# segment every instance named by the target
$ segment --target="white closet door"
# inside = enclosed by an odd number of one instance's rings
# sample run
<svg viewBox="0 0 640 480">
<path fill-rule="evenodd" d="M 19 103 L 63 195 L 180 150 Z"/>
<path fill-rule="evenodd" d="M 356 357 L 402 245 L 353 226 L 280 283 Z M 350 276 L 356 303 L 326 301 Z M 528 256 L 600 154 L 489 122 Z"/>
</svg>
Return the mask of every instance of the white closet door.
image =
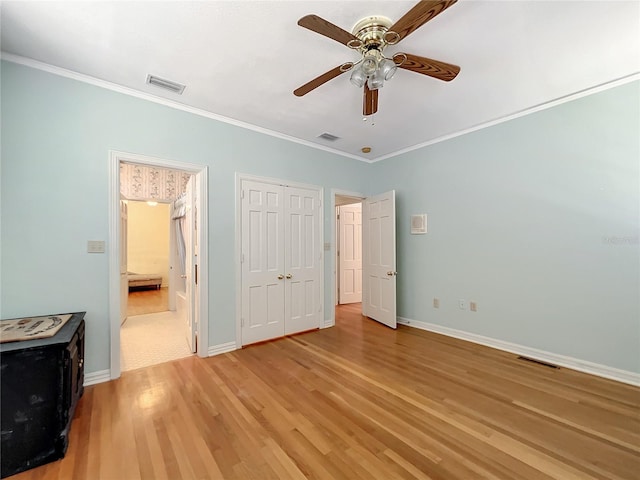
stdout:
<svg viewBox="0 0 640 480">
<path fill-rule="evenodd" d="M 284 335 L 284 290 L 285 286 L 284 275 L 284 229 L 283 220 L 284 214 L 283 187 L 245 180 L 242 183 L 242 206 L 241 216 L 242 246 L 242 293 L 241 336 L 243 345 L 278 337 Z"/>
<path fill-rule="evenodd" d="M 339 209 L 339 270 L 340 274 L 339 291 L 339 303 L 344 304 L 362 302 L 362 205 L 358 203 L 356 204 L 340 206 Z"/>
<path fill-rule="evenodd" d="M 284 245 L 285 267 L 285 335 L 318 328 L 321 313 L 320 292 L 320 274 L 322 251 L 319 239 L 320 219 L 319 191 L 292 187 L 285 187 L 285 232 Z"/>
<path fill-rule="evenodd" d="M 363 210 L 363 314 L 392 328 L 396 328 L 396 273 L 395 224 L 395 191 L 390 191 L 364 200 L 362 204 Z"/>
</svg>

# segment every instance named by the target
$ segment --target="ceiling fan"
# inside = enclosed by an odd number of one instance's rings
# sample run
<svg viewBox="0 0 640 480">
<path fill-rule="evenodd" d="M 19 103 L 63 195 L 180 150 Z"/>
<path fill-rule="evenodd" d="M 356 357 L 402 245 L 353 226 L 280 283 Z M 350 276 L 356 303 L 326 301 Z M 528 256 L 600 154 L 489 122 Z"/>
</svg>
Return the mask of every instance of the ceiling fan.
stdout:
<svg viewBox="0 0 640 480">
<path fill-rule="evenodd" d="M 363 87 L 363 114 L 367 116 L 376 113 L 378 106 L 378 91 L 395 73 L 398 67 L 445 81 L 452 81 L 460 71 L 459 66 L 407 53 L 396 53 L 390 58 L 385 57 L 383 52 L 387 45 L 394 45 L 449 7 L 458 0 L 422 0 L 394 24 L 388 18 L 381 16 L 366 17 L 358 22 L 350 33 L 316 15 L 308 15 L 298 20 L 298 25 L 325 36 L 358 51 L 363 56 L 358 62 L 346 62 L 334 68 L 296 89 L 293 93 L 300 97 L 306 94 L 343 73 L 352 70 L 350 82 L 358 87 Z"/>
</svg>

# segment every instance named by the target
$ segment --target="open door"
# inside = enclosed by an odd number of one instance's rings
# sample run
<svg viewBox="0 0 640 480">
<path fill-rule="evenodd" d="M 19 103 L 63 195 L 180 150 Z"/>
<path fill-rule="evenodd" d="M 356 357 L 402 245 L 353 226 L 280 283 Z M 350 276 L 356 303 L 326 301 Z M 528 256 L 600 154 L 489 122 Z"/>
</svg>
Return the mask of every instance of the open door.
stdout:
<svg viewBox="0 0 640 480">
<path fill-rule="evenodd" d="M 396 329 L 396 276 L 395 217 L 395 191 L 391 191 L 382 194 L 367 198 L 362 202 L 363 284 L 363 314 L 392 328 Z"/>
<path fill-rule="evenodd" d="M 195 304 L 196 292 L 195 283 L 196 281 L 195 274 L 197 270 L 197 260 L 196 249 L 194 243 L 196 236 L 196 225 L 195 218 L 196 214 L 195 203 L 194 178 L 192 175 L 187 184 L 185 199 L 186 210 L 184 236 L 185 246 L 185 292 L 187 300 L 186 323 L 186 338 L 190 349 L 193 354 L 196 350 L 196 331 Z"/>
<path fill-rule="evenodd" d="M 128 207 L 127 202 L 121 194 L 120 205 L 120 254 L 119 265 L 120 283 L 120 326 L 124 323 L 127 317 L 128 297 L 128 276 L 127 265 L 128 261 L 127 256 L 128 215 Z"/>
</svg>

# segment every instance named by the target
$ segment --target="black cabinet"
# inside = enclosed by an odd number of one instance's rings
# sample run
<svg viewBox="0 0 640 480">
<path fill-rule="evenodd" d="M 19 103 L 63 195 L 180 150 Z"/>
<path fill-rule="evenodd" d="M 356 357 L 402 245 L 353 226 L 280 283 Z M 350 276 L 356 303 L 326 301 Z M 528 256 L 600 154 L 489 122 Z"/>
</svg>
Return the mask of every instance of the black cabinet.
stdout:
<svg viewBox="0 0 640 480">
<path fill-rule="evenodd" d="M 1 471 L 0 476 L 5 477 L 62 458 L 67 450 L 69 431 L 77 403 L 83 393 L 84 371 L 84 311 L 73 315 L 55 336 L 45 339 L 24 341 L 0 344 L 1 447 L 0 456 Z"/>
</svg>

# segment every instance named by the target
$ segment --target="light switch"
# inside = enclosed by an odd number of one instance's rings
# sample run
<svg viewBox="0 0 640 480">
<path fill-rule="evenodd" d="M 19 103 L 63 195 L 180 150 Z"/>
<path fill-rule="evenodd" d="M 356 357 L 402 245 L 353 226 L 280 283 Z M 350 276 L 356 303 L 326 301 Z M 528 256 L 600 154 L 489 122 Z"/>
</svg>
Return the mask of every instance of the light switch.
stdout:
<svg viewBox="0 0 640 480">
<path fill-rule="evenodd" d="M 105 253 L 105 241 L 91 240 L 90 239 L 87 243 L 87 252 L 90 253 Z"/>
</svg>

